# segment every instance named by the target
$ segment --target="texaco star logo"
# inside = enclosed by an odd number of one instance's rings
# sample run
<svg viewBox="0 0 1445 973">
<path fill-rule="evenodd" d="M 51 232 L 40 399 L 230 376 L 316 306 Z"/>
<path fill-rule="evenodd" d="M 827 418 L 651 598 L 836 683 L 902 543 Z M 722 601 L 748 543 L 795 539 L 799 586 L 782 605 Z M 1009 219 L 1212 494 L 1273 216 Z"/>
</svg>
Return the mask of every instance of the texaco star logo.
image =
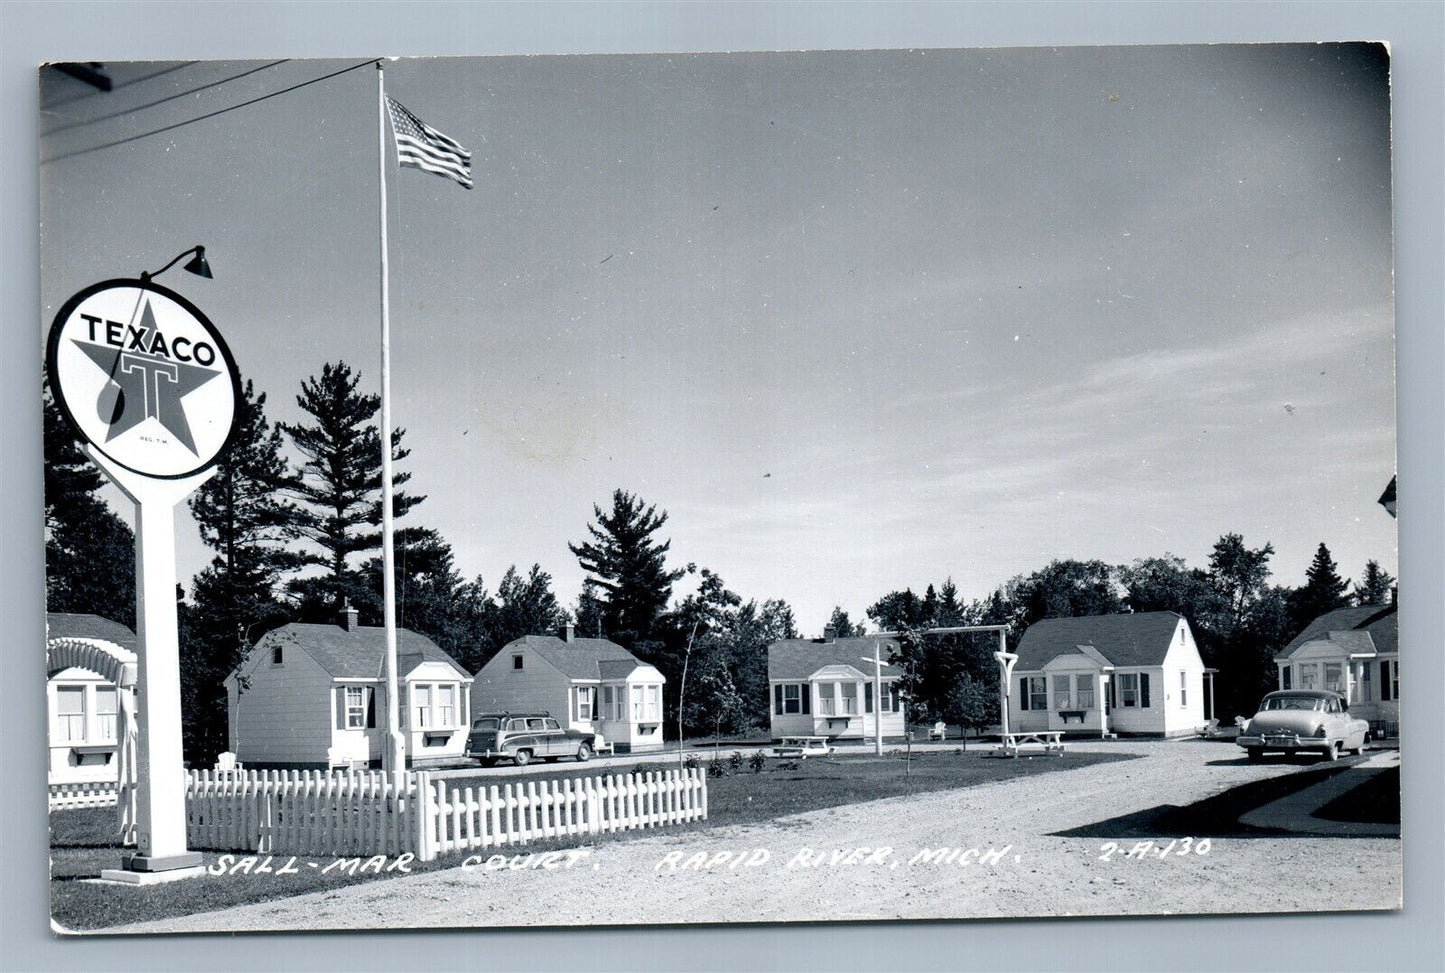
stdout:
<svg viewBox="0 0 1445 973">
<path fill-rule="evenodd" d="M 229 438 L 237 411 L 239 381 L 229 351 L 211 323 L 183 297 L 151 282 L 120 280 L 94 285 L 69 300 L 52 326 L 47 359 L 52 388 L 60 406 L 81 436 L 103 455 L 127 469 L 152 477 L 177 478 L 196 473 L 213 463 Z"/>
</svg>

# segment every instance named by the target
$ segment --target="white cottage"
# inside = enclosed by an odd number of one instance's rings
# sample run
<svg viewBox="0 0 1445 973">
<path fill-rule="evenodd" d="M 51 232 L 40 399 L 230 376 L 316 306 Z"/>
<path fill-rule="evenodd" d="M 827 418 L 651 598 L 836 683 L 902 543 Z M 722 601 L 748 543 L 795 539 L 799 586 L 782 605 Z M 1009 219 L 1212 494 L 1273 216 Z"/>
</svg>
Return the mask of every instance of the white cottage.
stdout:
<svg viewBox="0 0 1445 973">
<path fill-rule="evenodd" d="M 852 638 L 790 639 L 771 644 L 768 649 L 771 737 L 775 740 L 790 736 L 825 736 L 837 739 L 873 739 L 881 722 L 883 737 L 903 737 L 905 733 L 903 706 L 895 687 L 902 671 L 884 662 L 881 668 L 881 698 L 875 702 L 874 667 L 871 663 L 878 645 L 880 659 L 886 660 L 899 649 L 897 641 L 885 638 L 856 637 Z"/>
<path fill-rule="evenodd" d="M 1015 731 L 1054 730 L 1094 735 L 1123 734 L 1171 737 L 1192 734 L 1204 727 L 1212 710 L 1212 678 L 1214 671 L 1204 667 L 1187 620 L 1172 611 L 1041 620 L 1028 628 L 1020 642 L 1009 694 L 1010 725 Z"/>
<path fill-rule="evenodd" d="M 243 763 L 277 767 L 366 767 L 381 761 L 385 730 L 384 628 L 358 625 L 356 609 L 347 608 L 336 625 L 291 623 L 265 634 L 238 669 L 226 678 L 229 715 L 229 748 Z M 470 676 L 429 638 L 405 629 L 398 629 L 398 702 L 406 755 L 412 767 L 455 760 L 464 756 L 469 720 Z"/>
<path fill-rule="evenodd" d="M 1400 683 L 1397 605 L 1340 608 L 1316 618 L 1275 657 L 1280 689 L 1320 689 L 1338 692 L 1346 698 L 1351 714 L 1369 721 L 1377 735 L 1393 735 L 1398 732 Z"/>
<path fill-rule="evenodd" d="M 648 752 L 663 748 L 663 674 L 610 640 L 577 637 L 571 624 L 564 627 L 561 637 L 529 635 L 507 644 L 476 673 L 472 688 L 472 713 L 547 713 L 573 729 L 598 734 L 619 752 Z"/>
<path fill-rule="evenodd" d="M 48 778 L 50 785 L 118 781 L 118 748 L 124 729 L 125 713 L 131 709 L 137 662 L 135 634 L 122 624 L 92 614 L 47 613 L 47 678 Z"/>
</svg>

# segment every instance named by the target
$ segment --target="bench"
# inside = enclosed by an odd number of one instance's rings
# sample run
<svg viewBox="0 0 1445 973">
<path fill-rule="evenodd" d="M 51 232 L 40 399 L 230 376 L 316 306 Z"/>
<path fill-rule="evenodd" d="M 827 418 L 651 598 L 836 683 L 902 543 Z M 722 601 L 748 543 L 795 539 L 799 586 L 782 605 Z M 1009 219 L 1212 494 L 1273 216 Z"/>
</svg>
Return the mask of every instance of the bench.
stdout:
<svg viewBox="0 0 1445 973">
<path fill-rule="evenodd" d="M 1018 757 L 1023 749 L 1028 748 L 1031 752 L 1035 749 L 1043 753 L 1064 753 L 1066 746 L 1062 739 L 1063 731 L 1032 731 L 1028 732 L 1013 732 L 1000 734 L 1002 743 L 998 751 L 999 756 Z"/>
<path fill-rule="evenodd" d="M 802 736 L 798 737 L 783 737 L 779 745 L 772 748 L 771 756 L 782 759 L 805 759 L 809 756 L 827 756 L 832 752 L 832 748 L 828 745 L 828 738 L 819 736 Z"/>
</svg>

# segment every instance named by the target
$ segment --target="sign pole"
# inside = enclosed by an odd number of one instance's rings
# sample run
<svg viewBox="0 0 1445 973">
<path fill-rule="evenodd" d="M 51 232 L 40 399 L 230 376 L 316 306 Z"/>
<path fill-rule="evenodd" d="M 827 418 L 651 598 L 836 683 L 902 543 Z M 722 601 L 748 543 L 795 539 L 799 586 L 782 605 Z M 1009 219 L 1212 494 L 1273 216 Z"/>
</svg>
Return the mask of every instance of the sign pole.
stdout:
<svg viewBox="0 0 1445 973">
<path fill-rule="evenodd" d="M 141 884 L 187 877 L 201 873 L 201 853 L 187 851 L 185 780 L 180 729 L 181 719 L 174 521 L 175 506 L 214 474 L 214 467 L 182 479 L 162 480 L 141 476 L 119 467 L 91 447 L 85 447 L 90 457 L 135 506 L 136 598 L 138 673 L 136 685 L 137 714 L 136 853 L 122 858 L 122 868 L 102 870 L 101 879 Z"/>
</svg>

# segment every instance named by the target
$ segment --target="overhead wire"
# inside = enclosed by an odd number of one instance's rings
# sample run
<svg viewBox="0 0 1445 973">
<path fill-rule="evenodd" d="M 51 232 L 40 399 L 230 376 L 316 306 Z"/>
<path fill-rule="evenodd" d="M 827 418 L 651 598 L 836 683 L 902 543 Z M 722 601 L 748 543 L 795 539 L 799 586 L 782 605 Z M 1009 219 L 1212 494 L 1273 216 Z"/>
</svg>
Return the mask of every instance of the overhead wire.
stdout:
<svg viewBox="0 0 1445 973">
<path fill-rule="evenodd" d="M 41 133 L 42 137 L 94 124 L 125 115 L 132 114 L 190 95 L 198 93 L 251 75 L 287 62 L 288 58 L 267 63 L 228 77 L 192 88 L 140 105 L 92 118 L 59 125 Z"/>
<path fill-rule="evenodd" d="M 197 61 L 185 61 L 157 71 L 113 85 L 111 90 L 113 91 L 136 84 L 177 71 L 198 63 Z M 103 93 L 97 89 L 87 89 L 68 97 L 51 102 L 49 108 L 57 107 Z"/>
<path fill-rule="evenodd" d="M 87 148 L 59 154 L 41 160 L 41 165 L 89 154 L 171 131 L 276 97 L 367 66 L 376 64 L 378 59 L 372 58 L 331 73 L 286 87 L 246 101 L 163 127 Z"/>
</svg>

